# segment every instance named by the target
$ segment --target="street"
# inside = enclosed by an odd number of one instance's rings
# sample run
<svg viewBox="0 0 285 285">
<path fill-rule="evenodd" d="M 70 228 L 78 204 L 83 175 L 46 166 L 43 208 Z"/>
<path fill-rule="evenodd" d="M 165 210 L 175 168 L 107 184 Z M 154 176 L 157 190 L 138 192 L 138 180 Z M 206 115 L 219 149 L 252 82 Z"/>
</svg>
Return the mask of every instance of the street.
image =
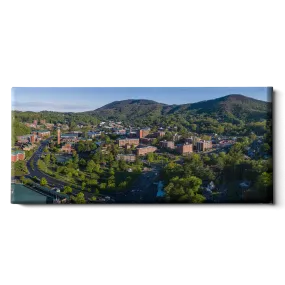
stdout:
<svg viewBox="0 0 285 285">
<path fill-rule="evenodd" d="M 155 166 L 150 170 L 142 173 L 134 183 L 131 189 L 127 190 L 113 191 L 102 191 L 103 197 L 109 196 L 114 202 L 121 203 L 152 203 L 156 201 L 157 186 L 153 183 L 159 174 L 160 168 L 159 166 Z M 46 140 L 41 143 L 39 147 L 32 156 L 27 163 L 27 167 L 30 174 L 25 177 L 33 177 L 35 176 L 40 179 L 45 177 L 49 186 L 53 186 L 59 188 L 69 185 L 68 183 L 54 178 L 46 174 L 39 170 L 37 165 L 38 161 L 43 153 L 44 147 L 49 144 L 49 140 Z M 94 195 L 88 192 L 84 192 L 86 198 L 90 198 Z M 73 193 L 76 194 L 80 192 L 80 190 L 73 189 Z M 34 169 L 32 169 L 31 162 L 34 159 Z"/>
</svg>

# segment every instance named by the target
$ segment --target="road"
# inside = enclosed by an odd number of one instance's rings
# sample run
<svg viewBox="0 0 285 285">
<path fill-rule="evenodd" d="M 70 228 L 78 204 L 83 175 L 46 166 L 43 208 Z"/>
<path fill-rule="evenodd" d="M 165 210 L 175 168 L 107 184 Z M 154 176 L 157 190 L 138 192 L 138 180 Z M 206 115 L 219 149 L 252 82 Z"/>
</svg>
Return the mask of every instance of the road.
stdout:
<svg viewBox="0 0 285 285">
<path fill-rule="evenodd" d="M 101 191 L 103 192 L 101 196 L 109 196 L 113 201 L 119 203 L 152 203 L 156 201 L 157 185 L 152 184 L 155 181 L 159 174 L 161 166 L 154 165 L 150 171 L 143 172 L 134 183 L 131 189 L 124 191 L 111 191 L 113 192 L 105 191 Z M 39 170 L 37 165 L 38 161 L 42 155 L 45 147 L 49 142 L 49 138 L 41 143 L 39 147 L 28 161 L 27 166 L 30 176 L 34 177 L 35 176 L 40 179 L 44 177 L 47 181 L 50 186 L 54 186 L 58 188 L 63 187 L 70 184 L 68 183 L 54 178 L 46 174 Z M 85 192 L 85 198 L 90 198 L 94 195 L 91 193 Z M 73 193 L 76 194 L 81 191 L 79 190 L 73 189 Z M 34 169 L 32 169 L 31 162 L 34 159 Z"/>
<path fill-rule="evenodd" d="M 53 178 L 39 170 L 38 167 L 37 163 L 41 156 L 44 148 L 49 143 L 49 139 L 46 140 L 42 142 L 41 142 L 40 146 L 34 153 L 27 163 L 27 167 L 30 174 L 25 176 L 28 177 L 29 175 L 33 177 L 35 176 L 39 178 L 40 179 L 44 177 L 47 181 L 47 182 L 50 186 L 55 185 L 55 187 L 60 188 L 69 185 L 67 182 L 64 182 L 57 179 Z M 84 192 L 85 198 L 90 198 L 94 195 L 93 194 L 88 192 Z M 32 159 L 34 159 L 34 169 L 32 169 L 31 164 Z M 76 190 L 73 190 L 72 193 L 77 194 L 81 191 Z"/>
<path fill-rule="evenodd" d="M 158 176 L 160 171 L 160 167 L 158 166 L 153 166 L 151 170 L 143 172 L 133 184 L 130 190 L 122 191 L 116 193 L 116 202 L 121 203 L 155 203 L 156 201 L 157 187 L 154 183 Z"/>
</svg>

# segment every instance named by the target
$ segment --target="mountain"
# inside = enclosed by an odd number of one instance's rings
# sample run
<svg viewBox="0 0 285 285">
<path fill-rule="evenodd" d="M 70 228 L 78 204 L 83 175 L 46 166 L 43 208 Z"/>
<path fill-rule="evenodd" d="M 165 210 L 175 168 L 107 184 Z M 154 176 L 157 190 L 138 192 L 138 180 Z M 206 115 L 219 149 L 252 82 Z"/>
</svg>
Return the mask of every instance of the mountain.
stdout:
<svg viewBox="0 0 285 285">
<path fill-rule="evenodd" d="M 159 103 L 151 100 L 137 99 L 139 100 L 131 99 L 126 100 L 118 101 L 113 102 L 93 111 L 85 112 L 90 115 L 94 115 L 103 120 L 111 120 L 130 121 L 128 120 L 150 117 L 154 117 L 162 115 L 163 109 L 169 105 Z"/>
<path fill-rule="evenodd" d="M 205 115 L 217 117 L 221 116 L 225 118 L 236 119 L 248 121 L 258 121 L 261 119 L 266 119 L 271 109 L 271 103 L 258 100 L 238 94 L 233 94 L 219 98 L 190 104 L 174 105 L 169 105 L 149 100 L 140 99 L 136 100 L 132 100 L 132 99 L 113 102 L 93 111 L 85 112 L 89 115 L 95 116 L 102 120 L 116 120 L 128 122 L 132 122 L 140 120 L 151 120 L 162 116 L 173 115 L 179 115 L 183 116 L 194 115 L 198 116 L 201 115 Z"/>
</svg>

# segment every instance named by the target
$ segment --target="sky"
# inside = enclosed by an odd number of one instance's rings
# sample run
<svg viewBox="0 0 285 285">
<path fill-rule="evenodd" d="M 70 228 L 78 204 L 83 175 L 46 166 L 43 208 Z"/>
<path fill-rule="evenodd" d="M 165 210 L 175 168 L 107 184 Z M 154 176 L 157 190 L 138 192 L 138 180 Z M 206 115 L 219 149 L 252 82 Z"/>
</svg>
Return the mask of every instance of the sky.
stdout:
<svg viewBox="0 0 285 285">
<path fill-rule="evenodd" d="M 218 98 L 231 94 L 239 94 L 254 98 L 259 100 L 268 101 L 268 87 L 130 87 L 105 87 L 76 88 L 70 87 L 31 87 L 14 87 L 12 90 L 12 109 L 23 111 L 41 111 L 46 110 L 51 111 L 74 112 L 82 112 L 96 109 L 114 101 L 130 99 L 148 99 L 167 104 L 182 104 L 191 103 Z"/>
</svg>

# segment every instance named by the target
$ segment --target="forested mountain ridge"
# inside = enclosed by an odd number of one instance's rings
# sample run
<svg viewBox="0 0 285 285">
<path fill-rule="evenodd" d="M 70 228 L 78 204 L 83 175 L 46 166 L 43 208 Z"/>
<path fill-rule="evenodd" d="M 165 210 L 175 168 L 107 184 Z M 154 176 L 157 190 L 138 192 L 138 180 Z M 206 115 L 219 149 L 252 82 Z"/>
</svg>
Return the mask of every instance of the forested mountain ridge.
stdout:
<svg viewBox="0 0 285 285">
<path fill-rule="evenodd" d="M 226 117 L 249 121 L 257 121 L 261 119 L 266 119 L 267 114 L 271 109 L 271 103 L 258 100 L 238 94 L 234 94 L 214 99 L 190 104 L 174 105 L 169 105 L 149 100 L 130 100 L 116 101 L 106 105 L 93 111 L 84 112 L 90 115 L 94 115 L 103 120 L 117 120 L 128 121 L 140 119 L 149 119 L 161 116 L 175 114 L 184 116 L 185 115 L 209 115 L 215 117 Z"/>
</svg>

